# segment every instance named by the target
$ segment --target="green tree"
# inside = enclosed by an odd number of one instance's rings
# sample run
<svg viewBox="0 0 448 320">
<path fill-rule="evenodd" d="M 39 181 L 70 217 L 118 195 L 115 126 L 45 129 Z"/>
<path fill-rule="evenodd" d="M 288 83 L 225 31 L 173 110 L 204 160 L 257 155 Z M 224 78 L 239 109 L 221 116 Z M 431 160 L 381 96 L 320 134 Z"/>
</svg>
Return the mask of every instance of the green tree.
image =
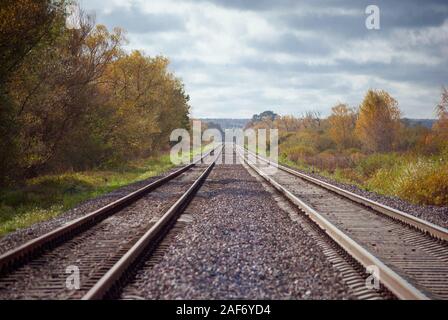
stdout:
<svg viewBox="0 0 448 320">
<path fill-rule="evenodd" d="M 25 61 L 12 78 L 10 82 L 10 96 L 16 106 L 15 120 L 20 126 L 19 136 L 21 165 L 26 177 L 35 176 L 53 166 L 66 167 L 73 167 L 70 158 L 62 159 L 60 155 L 65 154 L 65 149 L 71 140 L 71 136 L 84 128 L 86 115 L 91 115 L 99 102 L 99 93 L 97 89 L 97 84 L 108 65 L 121 53 L 119 46 L 122 40 L 121 31 L 110 34 L 104 26 L 93 27 L 93 20 L 88 17 L 82 17 L 79 29 L 66 30 L 54 41 L 52 46 L 46 46 L 30 53 Z M 84 140 L 89 140 L 87 135 Z"/>
</svg>

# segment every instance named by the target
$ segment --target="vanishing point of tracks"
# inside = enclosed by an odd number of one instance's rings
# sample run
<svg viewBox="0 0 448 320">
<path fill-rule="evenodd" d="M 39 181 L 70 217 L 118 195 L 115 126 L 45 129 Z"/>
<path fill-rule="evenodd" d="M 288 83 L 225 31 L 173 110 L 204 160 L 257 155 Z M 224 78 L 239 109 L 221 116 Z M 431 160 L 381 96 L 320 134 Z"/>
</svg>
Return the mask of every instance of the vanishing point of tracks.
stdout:
<svg viewBox="0 0 448 320">
<path fill-rule="evenodd" d="M 99 299 L 116 297 L 120 290 L 131 278 L 141 262 L 152 255 L 158 256 L 157 249 L 162 240 L 175 225 L 177 220 L 212 170 L 223 149 L 221 145 L 210 154 L 204 156 L 208 164 L 201 164 L 198 160 L 106 206 L 27 243 L 0 256 L 0 297 L 4 299 Z M 243 147 L 236 147 L 236 151 L 253 171 L 262 177 L 305 214 L 310 223 L 318 227 L 322 236 L 329 237 L 347 258 L 363 267 L 377 267 L 380 283 L 396 297 L 402 299 L 448 299 L 448 230 L 346 191 L 322 181 L 286 167 L 280 166 L 273 172 L 266 166 L 269 162 L 265 159 L 250 153 L 245 156 Z M 67 269 L 76 265 L 83 280 L 79 290 L 71 290 L 66 287 Z"/>
<path fill-rule="evenodd" d="M 239 147 L 240 156 L 244 158 L 244 162 L 267 181 L 311 219 L 347 253 L 364 267 L 377 267 L 380 282 L 397 297 L 403 299 L 448 299 L 448 230 L 352 193 L 287 167 L 273 164 L 268 160 Z"/>
<path fill-rule="evenodd" d="M 185 208 L 192 199 L 215 165 L 216 160 L 222 151 L 222 144 L 194 162 L 106 206 L 27 243 L 0 256 L 0 296 L 5 299 L 100 299 L 112 296 L 117 288 L 124 282 L 140 259 L 144 258 L 153 251 L 162 239 L 169 231 Z M 78 268 L 82 281 L 79 290 L 70 290 L 65 283 L 73 267 Z"/>
</svg>

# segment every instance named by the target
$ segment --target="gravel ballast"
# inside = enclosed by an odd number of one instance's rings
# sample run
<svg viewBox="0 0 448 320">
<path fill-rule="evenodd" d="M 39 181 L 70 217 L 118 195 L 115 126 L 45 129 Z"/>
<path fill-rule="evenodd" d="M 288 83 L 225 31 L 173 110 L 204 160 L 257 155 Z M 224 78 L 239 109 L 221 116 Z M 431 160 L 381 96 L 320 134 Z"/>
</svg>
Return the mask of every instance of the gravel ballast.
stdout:
<svg viewBox="0 0 448 320">
<path fill-rule="evenodd" d="M 333 179 L 314 173 L 309 172 L 288 166 L 290 168 L 297 171 L 315 178 L 326 182 L 348 191 L 385 205 L 412 215 L 419 218 L 448 229 L 448 206 L 443 206 L 419 205 L 413 204 L 397 197 L 384 195 L 374 192 L 365 190 L 355 185 L 339 182 Z"/>
<path fill-rule="evenodd" d="M 131 248 L 160 217 L 185 192 L 204 170 L 201 166 L 193 168 L 154 190 L 118 212 L 99 222 L 84 232 L 77 235 L 50 251 L 45 253 L 33 260 L 33 263 L 26 264 L 0 279 L 0 299 L 54 299 L 81 298 L 108 269 L 121 258 L 124 253 Z M 71 290 L 66 287 L 66 281 L 67 277 L 66 268 L 75 266 L 79 271 L 80 285 L 79 290 Z"/>
<path fill-rule="evenodd" d="M 189 223 L 171 241 L 163 256 L 155 262 L 150 259 L 137 273 L 135 279 L 123 290 L 121 298 L 166 299 L 347 299 L 352 298 L 339 273 L 326 258 L 315 240 L 307 235 L 299 224 L 292 221 L 288 214 L 279 207 L 271 194 L 241 165 L 217 165 L 186 211 Z"/>
<path fill-rule="evenodd" d="M 155 181 L 180 168 L 173 168 L 163 174 L 130 184 L 114 191 L 86 201 L 52 219 L 35 224 L 27 228 L 21 229 L 0 238 L 0 254 L 19 246 L 28 241 L 38 237 L 59 227 L 73 220 L 81 217 L 102 207 L 127 195 L 130 193 L 139 189 L 150 183 Z"/>
</svg>

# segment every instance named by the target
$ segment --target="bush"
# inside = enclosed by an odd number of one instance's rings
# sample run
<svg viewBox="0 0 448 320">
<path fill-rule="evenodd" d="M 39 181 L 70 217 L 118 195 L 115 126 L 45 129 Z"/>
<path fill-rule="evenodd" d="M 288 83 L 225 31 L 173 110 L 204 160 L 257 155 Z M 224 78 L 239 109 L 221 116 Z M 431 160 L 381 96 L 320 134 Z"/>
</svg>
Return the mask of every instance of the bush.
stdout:
<svg viewBox="0 0 448 320">
<path fill-rule="evenodd" d="M 389 154 L 374 154 L 367 157 L 362 157 L 361 156 L 356 168 L 358 170 L 359 174 L 367 178 L 373 176 L 378 170 L 383 169 L 389 169 L 393 167 L 397 163 L 399 163 L 400 157 L 396 154 L 393 153 Z"/>
<path fill-rule="evenodd" d="M 436 162 L 419 160 L 418 162 L 406 165 L 399 178 L 394 185 L 395 185 L 397 196 L 407 199 L 415 203 L 421 204 L 442 205 L 448 205 L 448 164 L 440 164 Z"/>
<path fill-rule="evenodd" d="M 340 169 L 342 168 L 337 168 L 334 172 L 334 178 L 339 181 L 352 184 L 361 185 L 365 180 L 361 177 L 359 175 L 357 171 L 352 169 L 353 168 L 346 168 Z"/>
<path fill-rule="evenodd" d="M 289 160 L 298 163 L 301 161 L 304 161 L 305 158 L 310 156 L 315 153 L 315 150 L 311 147 L 299 145 L 297 146 L 286 148 L 282 148 L 281 153 L 285 155 L 288 159 Z"/>
<path fill-rule="evenodd" d="M 339 154 L 332 150 L 327 150 L 322 152 L 316 156 L 313 160 L 316 165 L 322 170 L 326 170 L 332 172 L 334 172 L 338 168 L 342 169 L 346 168 L 350 166 L 350 160 L 348 157 Z"/>
<path fill-rule="evenodd" d="M 399 164 L 391 168 L 385 168 L 378 170 L 376 174 L 368 181 L 367 186 L 375 191 L 385 194 L 392 194 L 417 204 L 436 205 L 448 205 L 448 164 L 443 162 L 426 159 L 419 159 L 416 161 L 411 161 Z"/>
</svg>

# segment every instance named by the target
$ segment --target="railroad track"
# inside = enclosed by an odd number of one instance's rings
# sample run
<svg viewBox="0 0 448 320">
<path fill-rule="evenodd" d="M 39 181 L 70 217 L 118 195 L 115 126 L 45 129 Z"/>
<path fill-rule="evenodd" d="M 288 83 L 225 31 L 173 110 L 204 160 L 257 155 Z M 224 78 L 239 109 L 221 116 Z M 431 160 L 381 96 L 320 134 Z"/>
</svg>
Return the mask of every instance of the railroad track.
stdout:
<svg viewBox="0 0 448 320">
<path fill-rule="evenodd" d="M 5 253 L 0 256 L 0 299 L 100 299 L 107 297 L 118 288 L 142 257 L 148 256 L 157 246 L 176 221 L 179 216 L 194 196 L 215 165 L 216 160 L 222 152 L 222 144 L 192 163 L 128 195 L 101 208 Z M 79 269 L 80 288 L 68 288 L 66 281 L 74 269 Z M 207 164 L 201 164 L 201 160 Z"/>
<path fill-rule="evenodd" d="M 365 198 L 284 166 L 275 164 L 264 158 L 238 146 L 238 152 L 243 161 L 302 211 L 341 247 L 348 254 L 364 267 L 375 266 L 379 272 L 379 281 L 399 299 L 448 299 L 448 230 L 381 204 Z M 277 170 L 272 171 L 273 166 L 277 166 Z"/>
</svg>

